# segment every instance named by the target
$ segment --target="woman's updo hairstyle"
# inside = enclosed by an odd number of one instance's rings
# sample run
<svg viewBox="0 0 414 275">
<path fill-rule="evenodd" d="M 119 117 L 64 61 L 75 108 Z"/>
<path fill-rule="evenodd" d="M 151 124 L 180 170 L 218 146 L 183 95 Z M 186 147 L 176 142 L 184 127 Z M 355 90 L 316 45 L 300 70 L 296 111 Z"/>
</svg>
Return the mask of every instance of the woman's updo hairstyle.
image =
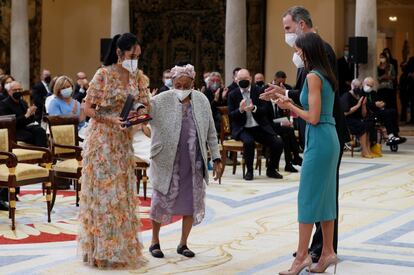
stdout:
<svg viewBox="0 0 414 275">
<path fill-rule="evenodd" d="M 121 35 L 119 34 L 118 34 L 113 37 L 109 48 L 104 60 L 104 64 L 105 66 L 109 66 L 117 63 L 118 61 L 117 49 L 119 48 L 122 52 L 128 51 L 132 49 L 133 46 L 140 45 L 138 38 L 137 37 L 137 36 L 131 33 L 125 33 Z"/>
</svg>

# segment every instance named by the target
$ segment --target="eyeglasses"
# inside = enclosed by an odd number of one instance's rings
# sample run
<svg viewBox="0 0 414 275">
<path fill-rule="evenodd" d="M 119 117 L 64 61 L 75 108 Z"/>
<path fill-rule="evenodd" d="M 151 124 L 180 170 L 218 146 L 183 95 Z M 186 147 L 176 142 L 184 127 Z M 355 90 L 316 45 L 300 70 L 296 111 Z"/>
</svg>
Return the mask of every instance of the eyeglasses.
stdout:
<svg viewBox="0 0 414 275">
<path fill-rule="evenodd" d="M 10 90 L 13 92 L 23 92 L 23 89 L 12 89 L 14 90 Z"/>
</svg>

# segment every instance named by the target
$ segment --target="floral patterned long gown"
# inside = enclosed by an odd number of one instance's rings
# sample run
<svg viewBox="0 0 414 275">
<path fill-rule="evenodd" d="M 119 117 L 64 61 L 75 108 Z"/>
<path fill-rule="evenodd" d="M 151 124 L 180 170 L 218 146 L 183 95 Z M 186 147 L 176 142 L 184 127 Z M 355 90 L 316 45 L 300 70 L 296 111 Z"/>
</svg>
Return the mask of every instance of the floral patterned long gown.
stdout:
<svg viewBox="0 0 414 275">
<path fill-rule="evenodd" d="M 139 239 L 140 220 L 138 214 L 138 202 L 135 198 L 135 190 L 136 177 L 134 173 L 134 157 L 132 143 L 133 139 L 131 129 L 121 130 L 116 126 L 104 123 L 91 119 L 84 143 L 83 154 L 83 166 L 81 179 L 80 212 L 80 230 L 78 239 L 81 255 L 86 263 L 102 268 L 136 268 L 141 266 L 145 261 L 142 255 L 142 244 Z M 118 117 L 122 109 L 128 94 L 134 95 L 136 100 L 145 104 L 146 97 L 140 97 L 136 80 L 131 74 L 128 86 L 124 87 L 114 66 L 99 68 L 90 84 L 87 94 L 87 98 L 96 105 L 96 109 L 99 114 Z"/>
</svg>

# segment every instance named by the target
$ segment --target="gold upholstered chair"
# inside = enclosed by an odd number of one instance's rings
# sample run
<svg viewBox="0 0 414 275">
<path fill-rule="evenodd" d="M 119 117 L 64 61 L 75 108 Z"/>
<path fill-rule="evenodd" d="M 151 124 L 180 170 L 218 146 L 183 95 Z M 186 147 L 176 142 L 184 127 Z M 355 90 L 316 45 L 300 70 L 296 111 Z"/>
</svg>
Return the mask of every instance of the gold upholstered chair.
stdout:
<svg viewBox="0 0 414 275">
<path fill-rule="evenodd" d="M 243 142 L 232 139 L 227 139 L 227 137 L 231 135 L 231 129 L 229 116 L 228 111 L 228 106 L 223 106 L 217 108 L 220 114 L 220 146 L 223 165 L 223 174 L 225 166 L 228 152 L 231 152 L 232 156 L 233 166 L 233 175 L 235 174 L 237 165 L 237 153 L 243 153 Z M 256 169 L 259 168 L 259 174 L 261 174 L 262 147 L 260 144 L 256 143 L 257 158 L 256 161 Z M 243 155 L 241 162 L 242 167 L 243 177 L 245 176 L 245 163 Z M 221 183 L 221 180 L 218 181 Z"/>
<path fill-rule="evenodd" d="M 82 159 L 81 155 L 82 149 L 79 145 L 80 138 L 78 136 L 78 128 L 79 120 L 77 116 L 45 116 L 45 119 L 48 124 L 50 132 L 50 147 L 53 157 L 54 164 L 53 166 L 53 170 L 55 182 L 57 182 L 61 179 L 69 179 L 73 181 L 76 194 L 76 206 L 79 206 L 79 196 L 80 186 L 79 179 L 81 175 L 82 165 Z M 57 193 L 57 186 L 55 183 L 53 190 L 52 208 L 54 205 Z"/>
<path fill-rule="evenodd" d="M 17 156 L 13 152 L 13 147 L 19 146 L 15 143 L 16 127 L 16 120 L 15 116 L 0 116 L 0 187 L 8 189 L 9 203 L 9 217 L 12 221 L 12 230 L 15 230 L 16 197 L 16 188 L 23 186 L 41 183 L 44 183 L 47 193 L 46 198 L 48 221 L 49 223 L 51 220 L 51 191 L 53 175 L 50 170 L 51 158 L 52 158 L 51 153 L 48 149 L 35 147 L 38 150 L 43 152 L 42 157 L 43 163 L 48 163 L 46 168 L 34 164 L 24 163 L 20 163 Z"/>
</svg>

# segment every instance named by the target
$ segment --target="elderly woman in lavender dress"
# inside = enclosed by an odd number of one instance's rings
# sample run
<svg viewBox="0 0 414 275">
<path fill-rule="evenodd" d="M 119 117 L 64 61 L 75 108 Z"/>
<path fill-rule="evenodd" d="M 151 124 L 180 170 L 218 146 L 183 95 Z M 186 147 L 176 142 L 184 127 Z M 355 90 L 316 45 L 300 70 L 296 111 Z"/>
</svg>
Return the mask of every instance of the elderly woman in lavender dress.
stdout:
<svg viewBox="0 0 414 275">
<path fill-rule="evenodd" d="M 153 191 L 150 216 L 152 220 L 153 230 L 152 242 L 149 250 L 152 256 L 159 258 L 165 257 L 160 247 L 159 233 L 161 224 L 170 222 L 172 217 L 176 215 L 183 216 L 182 233 L 181 239 L 176 252 L 187 257 L 194 257 L 194 253 L 187 247 L 187 240 L 192 227 L 198 224 L 203 220 L 205 212 L 205 188 L 208 181 L 207 158 L 207 144 L 214 163 L 213 175 L 216 180 L 221 177 L 222 168 L 218 146 L 217 136 L 209 102 L 205 95 L 193 89 L 195 73 L 192 65 L 177 66 L 172 69 L 173 89 L 151 98 L 151 115 L 153 119 L 151 123 L 152 132 L 150 156 L 151 160 L 150 169 L 150 176 L 153 187 Z"/>
</svg>

